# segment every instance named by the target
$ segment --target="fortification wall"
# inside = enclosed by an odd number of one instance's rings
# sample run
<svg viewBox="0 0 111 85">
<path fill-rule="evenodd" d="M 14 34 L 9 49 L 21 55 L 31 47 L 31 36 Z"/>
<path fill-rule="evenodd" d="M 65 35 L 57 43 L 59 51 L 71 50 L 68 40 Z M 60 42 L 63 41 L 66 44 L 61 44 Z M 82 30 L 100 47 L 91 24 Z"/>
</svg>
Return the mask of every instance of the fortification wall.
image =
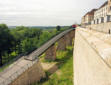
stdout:
<svg viewBox="0 0 111 85">
<path fill-rule="evenodd" d="M 89 25 L 85 27 L 91 29 L 96 30 L 102 32 L 109 33 L 109 28 L 111 31 L 111 22 L 106 22 L 108 23 L 95 24 Z"/>
<path fill-rule="evenodd" d="M 88 37 L 83 36 L 85 35 L 85 33 L 84 31 L 82 35 L 81 33 L 81 29 L 76 29 L 75 41 L 74 50 L 74 85 L 111 85 L 111 69 L 103 60 L 99 54 L 91 45 L 87 40 Z M 92 35 L 87 35 L 90 36 Z"/>
</svg>

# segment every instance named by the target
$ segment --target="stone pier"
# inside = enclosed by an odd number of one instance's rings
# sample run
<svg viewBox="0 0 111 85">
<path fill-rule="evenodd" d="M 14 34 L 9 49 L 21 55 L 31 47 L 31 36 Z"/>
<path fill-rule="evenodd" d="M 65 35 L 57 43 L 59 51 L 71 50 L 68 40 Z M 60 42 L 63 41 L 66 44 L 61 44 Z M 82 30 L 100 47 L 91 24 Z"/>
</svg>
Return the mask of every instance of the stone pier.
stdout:
<svg viewBox="0 0 111 85">
<path fill-rule="evenodd" d="M 37 62 L 31 67 L 23 73 L 16 79 L 10 84 L 8 85 L 29 85 L 35 82 L 40 81 L 40 79 L 45 77 L 45 72 L 44 72 L 42 67 L 39 61 Z"/>
<path fill-rule="evenodd" d="M 71 46 L 72 44 L 72 40 L 70 36 L 70 34 L 69 32 L 66 36 L 65 34 L 65 38 L 66 46 Z"/>
<path fill-rule="evenodd" d="M 55 60 L 56 58 L 56 48 L 54 44 L 45 52 L 45 59 L 48 60 Z"/>
<path fill-rule="evenodd" d="M 57 50 L 66 50 L 66 40 L 64 35 L 62 38 L 58 40 L 58 43 Z"/>
<path fill-rule="evenodd" d="M 71 46 L 73 41 L 74 43 L 75 34 L 75 30 L 73 30 L 69 33 L 71 41 Z"/>
<path fill-rule="evenodd" d="M 70 32 L 70 36 L 72 40 L 75 36 L 75 30 L 73 30 Z"/>
</svg>

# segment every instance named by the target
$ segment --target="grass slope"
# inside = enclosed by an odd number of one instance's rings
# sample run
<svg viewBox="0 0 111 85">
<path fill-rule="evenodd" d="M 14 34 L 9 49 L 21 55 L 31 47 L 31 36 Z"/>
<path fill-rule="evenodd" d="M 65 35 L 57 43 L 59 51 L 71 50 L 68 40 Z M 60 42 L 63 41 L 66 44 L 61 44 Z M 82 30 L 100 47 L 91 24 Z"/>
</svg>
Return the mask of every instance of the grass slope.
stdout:
<svg viewBox="0 0 111 85">
<path fill-rule="evenodd" d="M 70 47 L 68 47 L 66 51 L 58 51 L 57 54 L 57 60 L 56 60 L 58 63 L 59 68 L 58 71 L 57 71 L 53 74 L 52 75 L 48 74 L 48 79 L 44 82 L 36 83 L 31 85 L 73 85 L 73 49 L 70 45 Z"/>
</svg>

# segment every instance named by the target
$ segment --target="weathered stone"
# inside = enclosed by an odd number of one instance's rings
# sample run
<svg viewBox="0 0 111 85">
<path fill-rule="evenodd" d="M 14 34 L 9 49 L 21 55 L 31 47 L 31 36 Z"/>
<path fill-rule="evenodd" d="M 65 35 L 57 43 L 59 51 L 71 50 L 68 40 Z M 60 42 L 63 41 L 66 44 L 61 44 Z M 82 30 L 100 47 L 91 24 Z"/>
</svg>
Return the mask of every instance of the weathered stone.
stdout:
<svg viewBox="0 0 111 85">
<path fill-rule="evenodd" d="M 104 49 L 106 50 L 108 48 L 108 50 L 111 46 L 108 42 L 103 42 L 107 39 L 106 38 L 105 36 L 104 38 L 101 36 L 102 37 L 100 40 L 100 34 L 99 33 L 95 31 L 91 32 L 91 30 L 79 29 L 77 29 L 76 32 L 75 40 L 74 51 L 74 63 L 73 61 L 74 65 L 74 85 L 111 85 L 111 69 L 109 65 L 107 64 L 106 60 L 102 58 L 103 55 L 105 59 L 106 57 L 111 58 L 109 54 L 109 57 L 107 56 L 105 56 L 108 53 L 106 52 L 108 51 L 105 51 L 105 55 L 104 54 L 103 52 L 101 55 L 101 51 Z M 96 36 L 98 36 L 99 34 L 99 37 Z M 102 39 L 104 39 L 105 38 L 105 40 Z"/>
<path fill-rule="evenodd" d="M 35 82 L 40 81 L 40 79 L 45 77 L 45 72 L 44 72 L 42 67 L 39 61 L 37 62 L 31 67 L 26 71 L 20 75 L 17 79 L 13 81 L 10 85 L 29 85 Z"/>
<path fill-rule="evenodd" d="M 58 43 L 57 50 L 66 50 L 66 41 L 64 36 L 60 39 L 59 39 Z"/>
<path fill-rule="evenodd" d="M 75 36 L 75 30 L 73 30 L 70 32 L 70 36 L 72 40 Z"/>
<path fill-rule="evenodd" d="M 66 46 L 71 46 L 72 44 L 72 40 L 70 36 L 70 34 L 69 32 L 66 36 L 65 34 L 65 38 Z"/>
<path fill-rule="evenodd" d="M 90 29 L 98 31 L 100 32 L 109 33 L 109 30 L 111 30 L 111 22 L 109 22 L 105 23 L 97 24 L 87 25 L 86 28 L 88 29 L 92 28 Z"/>
<path fill-rule="evenodd" d="M 52 65 L 54 66 L 49 69 L 48 69 L 47 73 L 48 71 L 51 75 L 52 74 L 58 70 L 58 67 L 56 63 L 55 65 Z"/>
<path fill-rule="evenodd" d="M 46 60 L 55 60 L 56 58 L 56 50 L 55 45 L 53 45 L 44 53 L 46 54 L 45 57 Z"/>
<path fill-rule="evenodd" d="M 72 45 L 73 39 L 74 41 L 75 34 L 75 30 L 73 30 L 66 35 L 67 36 L 69 37 L 66 37 L 66 45 L 69 46 L 67 45 Z"/>
</svg>

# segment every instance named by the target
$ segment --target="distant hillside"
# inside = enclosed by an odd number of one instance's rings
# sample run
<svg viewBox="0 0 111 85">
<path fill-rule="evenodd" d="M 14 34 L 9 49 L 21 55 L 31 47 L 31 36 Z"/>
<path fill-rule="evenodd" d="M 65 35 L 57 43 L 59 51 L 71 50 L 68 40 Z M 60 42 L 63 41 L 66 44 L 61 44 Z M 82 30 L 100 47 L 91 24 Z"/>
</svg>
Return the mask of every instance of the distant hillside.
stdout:
<svg viewBox="0 0 111 85">
<path fill-rule="evenodd" d="M 45 29 L 49 29 L 57 27 L 55 26 L 27 26 L 25 27 L 34 28 Z M 16 28 L 18 26 L 7 26 L 10 28 Z"/>
<path fill-rule="evenodd" d="M 27 26 L 25 27 L 33 28 L 46 29 L 51 29 L 57 27 L 55 26 Z M 7 26 L 10 28 L 16 28 L 18 26 Z M 63 27 L 69 27 L 67 26 L 60 26 Z"/>
</svg>

